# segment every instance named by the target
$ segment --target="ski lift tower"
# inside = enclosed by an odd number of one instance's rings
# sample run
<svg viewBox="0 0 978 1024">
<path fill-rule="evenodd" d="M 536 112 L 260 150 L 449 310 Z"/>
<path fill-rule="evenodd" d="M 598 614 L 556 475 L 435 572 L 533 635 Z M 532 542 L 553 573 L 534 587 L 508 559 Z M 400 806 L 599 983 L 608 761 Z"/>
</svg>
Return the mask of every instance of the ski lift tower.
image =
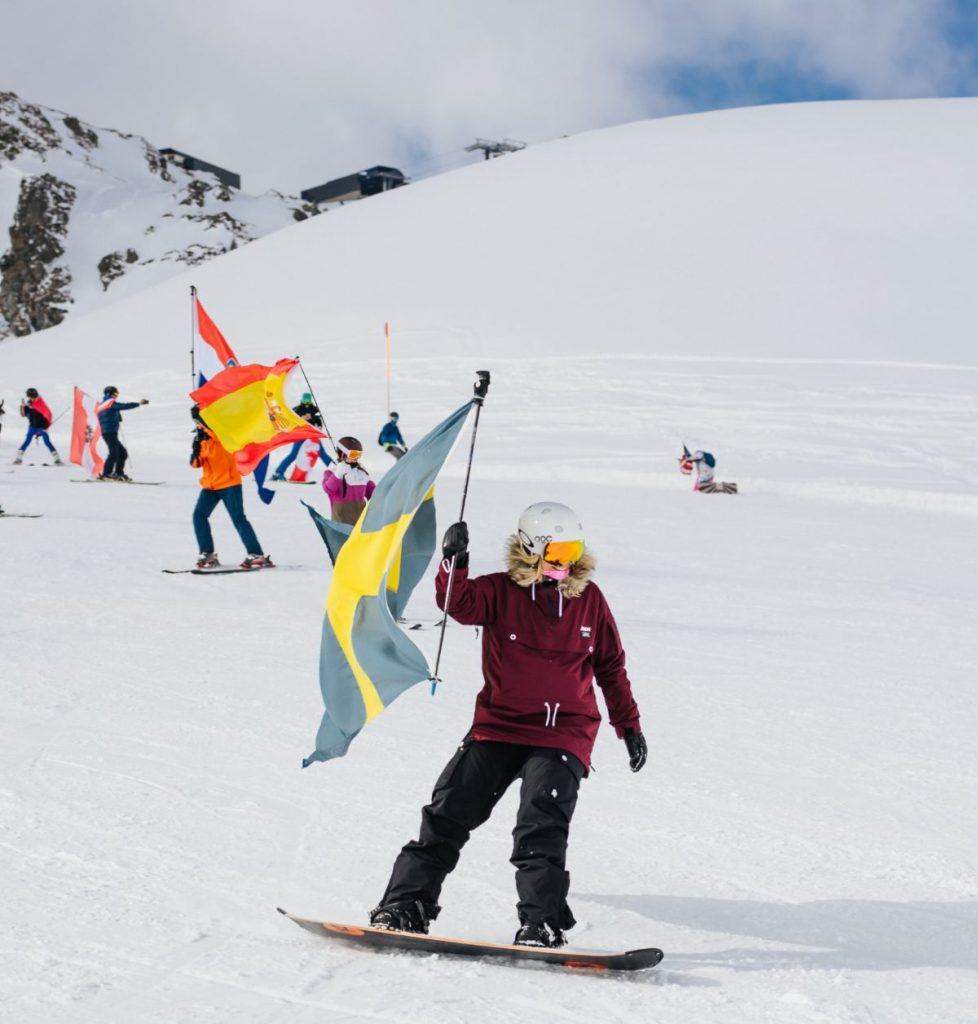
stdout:
<svg viewBox="0 0 978 1024">
<path fill-rule="evenodd" d="M 527 144 L 521 141 L 509 139 L 498 141 L 477 138 L 474 143 L 464 148 L 466 152 L 483 151 L 485 160 L 518 151 L 525 148 Z"/>
</svg>

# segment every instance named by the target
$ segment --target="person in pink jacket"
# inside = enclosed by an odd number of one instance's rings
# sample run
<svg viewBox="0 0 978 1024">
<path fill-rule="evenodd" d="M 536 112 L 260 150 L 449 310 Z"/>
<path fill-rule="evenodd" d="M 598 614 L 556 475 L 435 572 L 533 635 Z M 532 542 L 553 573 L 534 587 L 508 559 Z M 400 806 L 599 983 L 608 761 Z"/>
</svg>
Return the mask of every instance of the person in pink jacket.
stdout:
<svg viewBox="0 0 978 1024">
<path fill-rule="evenodd" d="M 354 436 L 344 436 L 337 443 L 337 459 L 327 468 L 321 484 L 330 499 L 332 520 L 354 525 L 374 491 L 376 486 L 359 462 L 362 452 L 362 445 Z"/>
<path fill-rule="evenodd" d="M 593 684 L 601 688 L 613 728 L 626 745 L 631 771 L 638 772 L 646 762 L 647 751 L 616 625 L 603 594 L 591 579 L 595 563 L 585 548 L 581 523 L 571 508 L 545 501 L 526 508 L 508 548 L 506 571 L 469 579 L 467 524 L 457 523 L 446 532 L 436 587 L 437 604 L 445 609 L 450 563 L 455 566 L 447 612 L 461 624 L 482 626 L 482 668 L 484 685 L 477 697 L 473 724 L 436 784 L 431 803 L 423 809 L 420 838 L 405 845 L 397 858 L 386 892 L 369 918 L 375 927 L 422 932 L 441 910 L 437 903 L 445 877 L 453 870 L 471 831 L 485 821 L 512 781 L 522 780 L 511 861 L 516 868 L 519 926 L 514 943 L 557 948 L 576 921 L 567 903 L 569 879 L 565 863 L 570 824 L 582 778 L 586 777 L 601 716 Z"/>
</svg>

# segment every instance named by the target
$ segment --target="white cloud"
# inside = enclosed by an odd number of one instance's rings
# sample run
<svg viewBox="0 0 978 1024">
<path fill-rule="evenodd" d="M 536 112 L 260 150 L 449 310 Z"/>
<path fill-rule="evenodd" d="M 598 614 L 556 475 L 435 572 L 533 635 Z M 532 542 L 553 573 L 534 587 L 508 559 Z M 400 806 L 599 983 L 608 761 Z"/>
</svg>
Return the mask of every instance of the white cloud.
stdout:
<svg viewBox="0 0 978 1024">
<path fill-rule="evenodd" d="M 304 0 L 171 0 L 165 5 L 132 4 L 116 0 L 36 0 L 4 14 L 0 51 L 1 87 L 99 124 L 145 135 L 157 145 L 173 145 L 238 171 L 251 192 L 274 186 L 292 192 L 376 162 L 405 166 L 418 151 L 455 156 L 477 135 L 537 140 L 684 109 L 670 75 L 681 64 L 697 67 L 723 79 L 747 59 L 832 80 L 836 86 L 864 96 L 936 95 L 960 89 L 965 65 L 940 32 L 947 3 L 936 0 L 502 0 L 479 6 L 459 0 L 375 0 L 369 3 Z"/>
</svg>

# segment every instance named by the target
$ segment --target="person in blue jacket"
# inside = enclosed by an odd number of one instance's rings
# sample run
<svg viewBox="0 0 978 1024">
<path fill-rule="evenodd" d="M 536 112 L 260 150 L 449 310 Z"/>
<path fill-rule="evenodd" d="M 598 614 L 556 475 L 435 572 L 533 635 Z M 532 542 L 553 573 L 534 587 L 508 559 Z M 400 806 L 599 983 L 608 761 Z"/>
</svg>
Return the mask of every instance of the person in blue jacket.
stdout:
<svg viewBox="0 0 978 1024">
<path fill-rule="evenodd" d="M 397 461 L 406 453 L 407 447 L 398 427 L 399 413 L 391 411 L 389 420 L 382 428 L 377 442 Z"/>
<path fill-rule="evenodd" d="M 102 437 L 108 446 L 109 452 L 99 479 L 127 482 L 131 479 L 123 473 L 128 452 L 119 439 L 119 431 L 123 412 L 148 404 L 148 399 L 142 399 L 137 402 L 118 402 L 119 389 L 113 386 L 107 386 L 104 390 L 102 399 L 96 407 Z"/>
<path fill-rule="evenodd" d="M 319 408 L 315 403 L 311 393 L 304 393 L 299 405 L 292 408 L 294 412 L 313 426 L 324 431 L 324 423 Z M 271 478 L 274 481 L 284 481 L 286 471 L 296 459 L 305 441 L 300 440 L 294 442 L 289 453 L 277 466 Z M 320 441 L 319 446 L 319 456 L 324 467 L 328 466 L 333 462 Z"/>
</svg>

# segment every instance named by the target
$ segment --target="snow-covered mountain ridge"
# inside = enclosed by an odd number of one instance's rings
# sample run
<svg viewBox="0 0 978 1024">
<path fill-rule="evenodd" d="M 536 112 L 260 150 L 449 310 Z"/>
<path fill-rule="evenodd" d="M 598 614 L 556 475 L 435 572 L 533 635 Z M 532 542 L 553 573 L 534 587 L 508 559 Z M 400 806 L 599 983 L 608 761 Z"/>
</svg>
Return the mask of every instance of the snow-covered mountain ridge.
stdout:
<svg viewBox="0 0 978 1024">
<path fill-rule="evenodd" d="M 255 198 L 222 183 L 212 174 L 188 171 L 162 156 L 159 149 L 142 137 L 89 125 L 68 113 L 20 101 L 13 93 L 0 93 L 0 231 L 10 239 L 0 254 L 0 337 L 32 333 L 166 278 L 316 212 L 315 206 L 273 191 Z"/>
</svg>

